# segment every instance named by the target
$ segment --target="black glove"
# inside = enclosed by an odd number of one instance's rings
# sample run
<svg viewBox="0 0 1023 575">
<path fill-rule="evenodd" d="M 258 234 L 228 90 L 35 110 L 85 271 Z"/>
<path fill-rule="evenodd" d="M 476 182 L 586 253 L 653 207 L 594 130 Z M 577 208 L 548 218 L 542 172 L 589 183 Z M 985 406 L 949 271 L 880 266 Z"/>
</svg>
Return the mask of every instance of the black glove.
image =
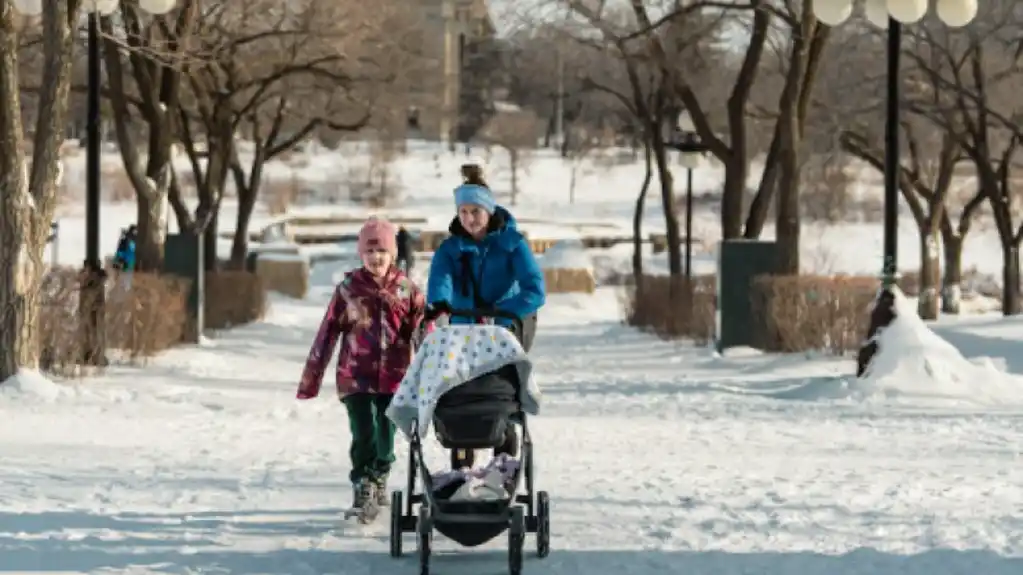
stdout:
<svg viewBox="0 0 1023 575">
<path fill-rule="evenodd" d="M 451 309 L 450 304 L 445 301 L 439 301 L 428 305 L 425 312 L 424 319 L 426 321 L 431 321 L 435 320 L 442 315 L 450 313 Z"/>
</svg>

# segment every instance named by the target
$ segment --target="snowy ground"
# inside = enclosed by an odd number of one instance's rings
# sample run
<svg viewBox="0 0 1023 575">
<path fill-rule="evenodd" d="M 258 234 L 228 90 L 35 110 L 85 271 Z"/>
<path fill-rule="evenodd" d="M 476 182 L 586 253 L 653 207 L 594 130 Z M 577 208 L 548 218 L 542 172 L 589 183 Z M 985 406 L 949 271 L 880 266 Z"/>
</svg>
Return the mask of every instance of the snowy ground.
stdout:
<svg viewBox="0 0 1023 575">
<path fill-rule="evenodd" d="M 942 325 L 943 335 L 960 334 L 999 359 L 977 362 L 980 381 L 946 381 L 939 395 L 889 379 L 868 385 L 849 379 L 849 361 L 736 352 L 725 356 L 631 332 L 619 324 L 615 292 L 603 288 L 594 296 L 553 296 L 544 310 L 534 355 L 545 404 L 532 426 L 537 443 L 539 483 L 553 498 L 553 554 L 542 562 L 527 556 L 526 573 L 576 574 L 675 573 L 716 575 L 1017 574 L 1023 571 L 1023 507 L 1019 445 L 1023 444 L 1023 382 L 991 366 L 1018 363 L 1022 325 Z M 313 293 L 306 302 L 276 298 L 268 321 L 221 334 L 201 349 L 173 349 L 144 369 L 116 368 L 100 379 L 65 385 L 29 381 L 0 390 L 0 572 L 272 574 L 416 574 L 416 559 L 393 560 L 387 554 L 385 521 L 364 529 L 342 524 L 338 515 L 351 496 L 346 485 L 348 432 L 344 412 L 330 392 L 307 404 L 294 400 L 297 377 L 341 264 L 316 269 Z M 506 573 L 503 538 L 479 550 L 462 550 L 440 538 L 435 574 Z M 400 464 L 390 486 L 404 485 L 404 465 Z M 430 463 L 443 466 L 444 454 L 434 448 Z M 931 364 L 907 373 L 918 380 Z"/>
</svg>

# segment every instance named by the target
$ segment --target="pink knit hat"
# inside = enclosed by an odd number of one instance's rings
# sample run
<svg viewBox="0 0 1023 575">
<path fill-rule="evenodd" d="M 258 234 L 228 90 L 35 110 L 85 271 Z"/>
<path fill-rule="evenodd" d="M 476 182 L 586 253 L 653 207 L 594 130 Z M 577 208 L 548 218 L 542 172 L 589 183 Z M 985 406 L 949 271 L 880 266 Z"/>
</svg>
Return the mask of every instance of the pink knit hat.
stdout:
<svg viewBox="0 0 1023 575">
<path fill-rule="evenodd" d="M 385 219 L 381 219 L 374 217 L 370 217 L 365 223 L 361 229 L 358 236 L 358 251 L 361 256 L 365 254 L 372 248 L 383 249 L 395 256 L 397 255 L 397 231 L 394 225 Z"/>
</svg>

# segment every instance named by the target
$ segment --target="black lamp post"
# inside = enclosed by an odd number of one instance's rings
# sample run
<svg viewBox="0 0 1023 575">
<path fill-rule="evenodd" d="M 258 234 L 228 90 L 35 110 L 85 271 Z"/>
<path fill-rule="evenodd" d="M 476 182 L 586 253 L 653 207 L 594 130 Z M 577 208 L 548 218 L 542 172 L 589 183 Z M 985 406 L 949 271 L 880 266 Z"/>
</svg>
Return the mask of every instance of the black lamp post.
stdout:
<svg viewBox="0 0 1023 575">
<path fill-rule="evenodd" d="M 87 60 L 88 73 L 86 155 L 86 256 L 83 267 L 83 279 L 79 301 L 79 308 L 82 328 L 82 364 L 98 366 L 106 365 L 104 329 L 105 319 L 105 285 L 106 275 L 100 254 L 101 160 L 101 95 L 100 90 L 102 81 L 99 24 L 100 14 L 92 10 L 88 15 Z"/>
<path fill-rule="evenodd" d="M 700 139 L 688 111 L 682 111 L 678 116 L 676 128 L 667 144 L 671 148 L 680 152 L 681 163 L 686 170 L 686 178 L 685 259 L 684 267 L 687 290 L 692 290 L 692 235 L 693 213 L 693 171 L 699 164 L 701 156 L 707 152 L 708 148 Z"/>
<path fill-rule="evenodd" d="M 869 22 L 880 28 L 887 27 L 887 64 L 885 126 L 884 221 L 883 262 L 880 291 L 872 312 L 865 345 L 860 349 L 857 360 L 857 376 L 864 375 L 878 347 L 873 337 L 894 319 L 894 287 L 898 278 L 897 255 L 898 215 L 900 156 L 899 119 L 899 80 L 902 25 L 918 22 L 927 14 L 929 0 L 864 0 L 864 15 Z M 965 26 L 976 16 L 978 5 L 976 0 L 936 0 L 936 12 L 940 19 L 951 28 Z M 813 0 L 813 10 L 819 21 L 828 26 L 838 26 L 853 14 L 853 0 Z"/>
</svg>

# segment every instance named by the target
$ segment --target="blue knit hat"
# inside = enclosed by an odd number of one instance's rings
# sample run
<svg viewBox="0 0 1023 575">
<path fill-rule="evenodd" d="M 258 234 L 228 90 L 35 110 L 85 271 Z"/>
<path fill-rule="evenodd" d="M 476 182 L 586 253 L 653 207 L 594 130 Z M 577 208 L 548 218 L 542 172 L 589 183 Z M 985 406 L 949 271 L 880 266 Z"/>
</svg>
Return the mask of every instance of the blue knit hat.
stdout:
<svg viewBox="0 0 1023 575">
<path fill-rule="evenodd" d="M 473 184 L 464 184 L 454 189 L 455 202 L 457 207 L 469 204 L 478 205 L 491 215 L 496 211 L 497 204 L 490 190 L 486 187 Z"/>
</svg>

